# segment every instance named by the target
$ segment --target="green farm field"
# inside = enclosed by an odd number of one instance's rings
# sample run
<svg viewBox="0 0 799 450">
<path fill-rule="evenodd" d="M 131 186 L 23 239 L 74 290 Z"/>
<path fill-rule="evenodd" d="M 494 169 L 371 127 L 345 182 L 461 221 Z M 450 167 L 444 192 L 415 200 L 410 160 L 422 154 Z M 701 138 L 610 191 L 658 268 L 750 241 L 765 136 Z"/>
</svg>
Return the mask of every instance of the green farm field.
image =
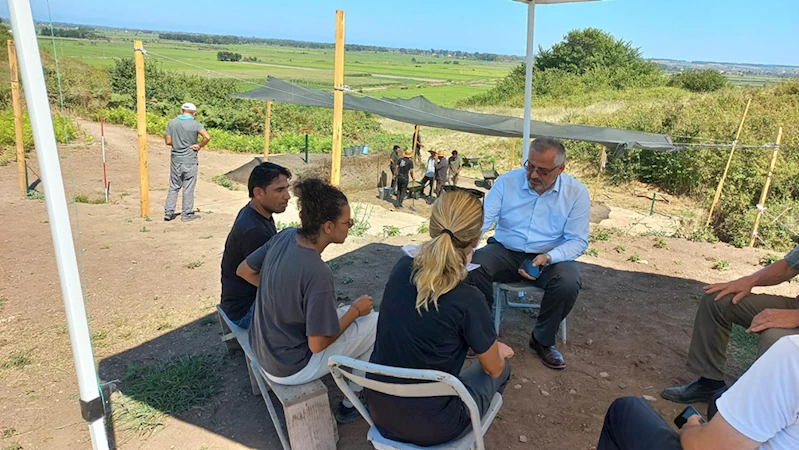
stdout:
<svg viewBox="0 0 799 450">
<path fill-rule="evenodd" d="M 243 91 L 255 87 L 250 83 L 263 84 L 269 75 L 297 83 L 309 88 L 332 88 L 334 53 L 332 49 L 312 49 L 252 44 L 230 45 L 215 45 L 159 40 L 154 33 L 114 31 L 106 34 L 110 40 L 95 40 L 56 38 L 55 44 L 59 56 L 73 58 L 95 67 L 110 67 L 117 58 L 131 57 L 134 39 L 142 39 L 150 59 L 159 61 L 162 69 L 209 77 L 233 77 L 248 81 L 239 83 Z M 370 95 L 381 97 L 408 97 L 422 95 L 439 104 L 451 106 L 458 100 L 480 93 L 490 88 L 494 81 L 505 76 L 514 63 L 499 63 L 474 60 L 458 60 L 392 52 L 357 51 L 345 55 L 345 84 L 356 90 L 362 89 Z M 246 57 L 256 57 L 258 62 L 223 62 L 216 60 L 219 51 L 237 52 Z M 40 43 L 41 48 L 52 49 L 51 38 L 41 36 Z"/>
</svg>

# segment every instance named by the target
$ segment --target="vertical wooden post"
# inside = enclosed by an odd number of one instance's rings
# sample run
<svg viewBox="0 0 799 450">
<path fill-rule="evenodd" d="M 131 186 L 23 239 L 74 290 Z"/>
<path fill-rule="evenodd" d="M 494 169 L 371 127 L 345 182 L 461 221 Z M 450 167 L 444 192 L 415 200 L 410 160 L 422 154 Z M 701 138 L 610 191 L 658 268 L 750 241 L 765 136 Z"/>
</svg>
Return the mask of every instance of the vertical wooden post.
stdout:
<svg viewBox="0 0 799 450">
<path fill-rule="evenodd" d="M 25 197 L 27 193 L 27 176 L 23 138 L 22 111 L 20 99 L 20 92 L 18 74 L 18 65 L 15 45 L 13 40 L 7 40 L 11 80 L 12 102 L 14 115 L 15 135 L 18 172 L 18 177 L 21 195 Z"/>
<path fill-rule="evenodd" d="M 750 96 L 736 134 L 735 140 L 733 141 L 731 150 L 728 157 L 727 163 L 724 170 L 716 190 L 713 201 L 710 208 L 705 226 L 707 228 L 710 224 L 714 210 L 718 203 L 719 202 L 725 180 L 729 171 L 735 150 L 739 140 L 742 130 L 752 100 Z"/>
<path fill-rule="evenodd" d="M 337 187 L 340 183 L 341 154 L 342 150 L 342 129 L 343 113 L 344 93 L 343 89 L 344 81 L 344 58 L 345 18 L 345 14 L 343 10 L 336 10 L 336 32 L 335 51 L 334 74 L 334 105 L 333 128 L 333 145 L 331 158 L 332 162 L 331 169 L 331 184 Z"/>
<path fill-rule="evenodd" d="M 139 161 L 140 183 L 140 194 L 141 216 L 146 217 L 150 216 L 147 143 L 146 114 L 145 77 L 144 63 L 143 44 L 139 39 L 134 42 L 134 55 L 136 71 L 137 126 Z"/>
<path fill-rule="evenodd" d="M 417 145 L 418 137 L 420 130 L 420 125 L 416 124 L 418 125 L 414 125 L 414 132 L 412 141 L 411 150 L 413 153 L 413 157 L 415 161 L 420 161 L 421 155 L 419 152 L 418 155 L 416 149 Z"/>
<path fill-rule="evenodd" d="M 268 162 L 269 154 L 270 143 L 271 127 L 271 114 L 272 102 L 268 101 L 266 103 L 265 121 L 264 136 L 265 141 L 264 146 L 264 162 Z"/>
<path fill-rule="evenodd" d="M 593 205 L 596 195 L 598 191 L 601 178 L 601 175 L 604 170 L 606 162 L 607 155 L 605 146 L 602 146 L 602 149 L 599 162 L 599 168 L 596 179 L 591 198 L 591 201 Z"/>
<path fill-rule="evenodd" d="M 756 239 L 759 225 L 765 206 L 765 204 L 776 164 L 783 131 L 782 127 L 780 127 L 774 149 L 772 155 L 767 176 L 758 204 L 758 209 L 749 243 L 749 247 L 753 247 Z"/>
</svg>

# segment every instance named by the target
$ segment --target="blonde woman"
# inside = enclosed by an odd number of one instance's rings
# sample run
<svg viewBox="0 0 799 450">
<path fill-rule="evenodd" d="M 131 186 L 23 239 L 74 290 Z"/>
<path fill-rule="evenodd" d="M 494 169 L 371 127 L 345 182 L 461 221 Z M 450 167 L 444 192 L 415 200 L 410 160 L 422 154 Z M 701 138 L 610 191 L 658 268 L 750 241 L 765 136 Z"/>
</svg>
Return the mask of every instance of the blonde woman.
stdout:
<svg viewBox="0 0 799 450">
<path fill-rule="evenodd" d="M 376 343 L 370 362 L 396 367 L 439 370 L 458 376 L 473 396 L 482 414 L 486 412 L 495 393 L 503 392 L 510 375 L 510 365 L 506 360 L 514 355 L 511 348 L 497 341 L 488 306 L 482 293 L 476 288 L 464 282 L 471 257 L 480 235 L 483 217 L 482 205 L 480 199 L 466 191 L 455 190 L 444 193 L 433 206 L 429 229 L 431 240 L 423 244 L 413 258 L 404 255 L 394 267 L 387 283 L 378 320 Z M 403 398 L 367 391 L 366 398 L 368 408 L 380 432 L 388 438 L 423 446 L 437 445 L 452 440 L 470 430 L 469 411 L 458 397 Z M 477 353 L 477 361 L 461 372 L 469 347 Z M 373 377 L 393 382 L 402 380 Z"/>
</svg>

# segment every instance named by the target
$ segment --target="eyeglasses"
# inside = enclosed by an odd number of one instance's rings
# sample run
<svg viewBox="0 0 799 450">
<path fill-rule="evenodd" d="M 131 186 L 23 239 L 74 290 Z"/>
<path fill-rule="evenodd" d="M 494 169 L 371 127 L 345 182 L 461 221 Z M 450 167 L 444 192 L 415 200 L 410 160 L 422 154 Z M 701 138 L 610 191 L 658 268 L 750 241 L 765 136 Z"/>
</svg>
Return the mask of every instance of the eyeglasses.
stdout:
<svg viewBox="0 0 799 450">
<path fill-rule="evenodd" d="M 354 224 L 354 219 L 349 219 L 348 221 L 342 222 L 340 223 L 347 225 L 348 228 L 352 228 L 353 227 L 355 223 Z"/>
<path fill-rule="evenodd" d="M 460 186 L 447 185 L 443 187 L 444 192 L 462 191 L 466 192 L 479 199 L 483 199 L 485 195 L 484 192 L 476 189 L 459 187 Z"/>
<path fill-rule="evenodd" d="M 561 166 L 556 166 L 550 169 L 535 166 L 529 163 L 529 160 L 524 162 L 524 166 L 527 171 L 530 172 L 536 171 L 540 176 L 547 176 L 553 171 L 559 168 Z"/>
</svg>

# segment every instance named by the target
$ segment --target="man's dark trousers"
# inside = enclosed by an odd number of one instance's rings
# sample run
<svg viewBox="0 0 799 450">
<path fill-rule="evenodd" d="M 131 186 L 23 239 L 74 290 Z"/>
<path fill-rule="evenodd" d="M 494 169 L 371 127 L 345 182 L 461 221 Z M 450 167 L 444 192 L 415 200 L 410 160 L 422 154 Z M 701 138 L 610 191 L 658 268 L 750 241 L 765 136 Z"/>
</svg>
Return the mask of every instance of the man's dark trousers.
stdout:
<svg viewBox="0 0 799 450">
<path fill-rule="evenodd" d="M 581 286 L 581 275 L 576 263 L 572 261 L 564 261 L 543 268 L 539 277 L 531 284 L 545 290 L 540 310 L 533 333 L 534 339 L 544 346 L 554 346 L 559 324 L 566 318 L 576 302 Z M 467 281 L 481 290 L 490 306 L 494 303 L 493 282 L 513 282 L 523 280 L 518 271 L 525 259 L 533 259 L 538 255 L 509 250 L 493 238 L 489 238 L 487 245 L 475 252 L 472 262 L 480 265 L 480 268 L 470 271 Z"/>
<path fill-rule="evenodd" d="M 606 415 L 597 450 L 682 450 L 679 436 L 649 404 L 641 398 L 635 397 L 623 397 L 614 401 Z"/>
<path fill-rule="evenodd" d="M 404 199 L 407 192 L 409 179 L 404 177 L 398 176 L 396 179 L 397 197 L 397 201 L 396 206 L 401 208 Z"/>
</svg>

